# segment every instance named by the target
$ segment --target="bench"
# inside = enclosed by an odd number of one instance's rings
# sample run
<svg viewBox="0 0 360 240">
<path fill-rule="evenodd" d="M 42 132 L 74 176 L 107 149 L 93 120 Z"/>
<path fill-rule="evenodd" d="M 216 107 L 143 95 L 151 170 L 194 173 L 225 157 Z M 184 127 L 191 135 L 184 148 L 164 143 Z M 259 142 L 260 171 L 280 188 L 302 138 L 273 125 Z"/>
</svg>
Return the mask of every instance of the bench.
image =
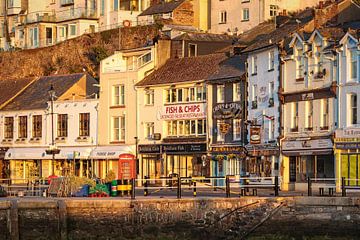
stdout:
<svg viewBox="0 0 360 240">
<path fill-rule="evenodd" d="M 334 192 L 335 188 L 333 187 L 319 187 L 319 195 L 321 196 L 325 196 L 326 189 L 328 191 L 328 195 L 331 196 L 335 195 L 334 194 Z"/>
<path fill-rule="evenodd" d="M 246 192 L 249 192 L 249 190 L 252 190 L 252 196 L 257 196 L 257 188 L 246 187 L 242 187 L 240 190 L 240 195 L 243 196 L 247 196 Z"/>
</svg>

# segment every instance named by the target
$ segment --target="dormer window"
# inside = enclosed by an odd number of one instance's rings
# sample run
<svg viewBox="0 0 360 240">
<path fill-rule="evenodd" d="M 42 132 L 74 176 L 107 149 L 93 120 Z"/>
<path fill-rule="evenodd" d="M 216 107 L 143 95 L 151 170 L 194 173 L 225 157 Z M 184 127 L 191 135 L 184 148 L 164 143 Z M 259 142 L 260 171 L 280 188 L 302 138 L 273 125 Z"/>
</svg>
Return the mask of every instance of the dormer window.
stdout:
<svg viewBox="0 0 360 240">
<path fill-rule="evenodd" d="M 297 47 L 295 48 L 295 52 L 296 70 L 296 79 L 299 80 L 303 80 L 304 76 L 304 65 L 303 48 L 301 47 Z"/>
<path fill-rule="evenodd" d="M 353 49 L 349 51 L 350 55 L 350 65 L 349 63 L 350 69 L 350 78 L 354 80 L 357 78 L 357 50 L 355 49 Z"/>
<path fill-rule="evenodd" d="M 318 74 L 320 72 L 320 68 L 322 64 L 321 61 L 321 50 L 322 46 L 321 43 L 317 42 L 316 41 L 313 47 L 314 59 L 314 74 Z"/>
</svg>

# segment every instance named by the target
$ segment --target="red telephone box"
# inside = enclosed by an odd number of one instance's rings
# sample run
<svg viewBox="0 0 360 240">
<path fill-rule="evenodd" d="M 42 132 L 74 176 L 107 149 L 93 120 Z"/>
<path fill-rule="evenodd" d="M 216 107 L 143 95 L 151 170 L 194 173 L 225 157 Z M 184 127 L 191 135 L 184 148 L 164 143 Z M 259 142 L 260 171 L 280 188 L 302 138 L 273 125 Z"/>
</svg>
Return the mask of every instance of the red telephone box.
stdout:
<svg viewBox="0 0 360 240">
<path fill-rule="evenodd" d="M 118 174 L 118 179 L 129 179 L 136 178 L 136 160 L 134 155 L 130 154 L 121 154 L 119 155 Z"/>
</svg>

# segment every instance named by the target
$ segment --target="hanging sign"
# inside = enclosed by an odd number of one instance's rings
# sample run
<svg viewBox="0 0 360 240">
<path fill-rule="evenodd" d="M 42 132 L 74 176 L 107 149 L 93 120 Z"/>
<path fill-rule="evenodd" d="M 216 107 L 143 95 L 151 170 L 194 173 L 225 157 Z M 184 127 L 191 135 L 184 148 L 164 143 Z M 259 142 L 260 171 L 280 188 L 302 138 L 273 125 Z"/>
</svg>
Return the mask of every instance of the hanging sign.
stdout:
<svg viewBox="0 0 360 240">
<path fill-rule="evenodd" d="M 218 104 L 213 107 L 213 118 L 216 119 L 229 119 L 236 118 L 240 115 L 241 111 L 241 107 L 240 103 L 230 102 L 232 103 L 224 103 Z"/>
<path fill-rule="evenodd" d="M 250 129 L 250 144 L 260 144 L 261 142 L 261 127 L 259 126 L 251 126 Z"/>
</svg>

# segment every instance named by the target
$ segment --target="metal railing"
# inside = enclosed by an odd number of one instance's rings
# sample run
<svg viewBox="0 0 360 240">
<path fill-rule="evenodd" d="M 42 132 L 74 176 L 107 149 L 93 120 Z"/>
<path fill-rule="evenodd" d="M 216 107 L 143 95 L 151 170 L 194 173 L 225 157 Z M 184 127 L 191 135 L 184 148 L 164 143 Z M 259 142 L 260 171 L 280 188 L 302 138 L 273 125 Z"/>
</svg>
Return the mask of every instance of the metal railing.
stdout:
<svg viewBox="0 0 360 240">
<path fill-rule="evenodd" d="M 43 179 L 25 178 L 15 178 L 13 179 L 0 179 L 0 190 L 5 191 L 6 195 L 9 197 L 14 197 L 18 196 L 20 197 L 27 196 L 25 197 L 35 196 L 39 197 L 40 196 L 46 196 L 47 190 L 49 186 L 47 183 L 47 180 Z"/>
</svg>

